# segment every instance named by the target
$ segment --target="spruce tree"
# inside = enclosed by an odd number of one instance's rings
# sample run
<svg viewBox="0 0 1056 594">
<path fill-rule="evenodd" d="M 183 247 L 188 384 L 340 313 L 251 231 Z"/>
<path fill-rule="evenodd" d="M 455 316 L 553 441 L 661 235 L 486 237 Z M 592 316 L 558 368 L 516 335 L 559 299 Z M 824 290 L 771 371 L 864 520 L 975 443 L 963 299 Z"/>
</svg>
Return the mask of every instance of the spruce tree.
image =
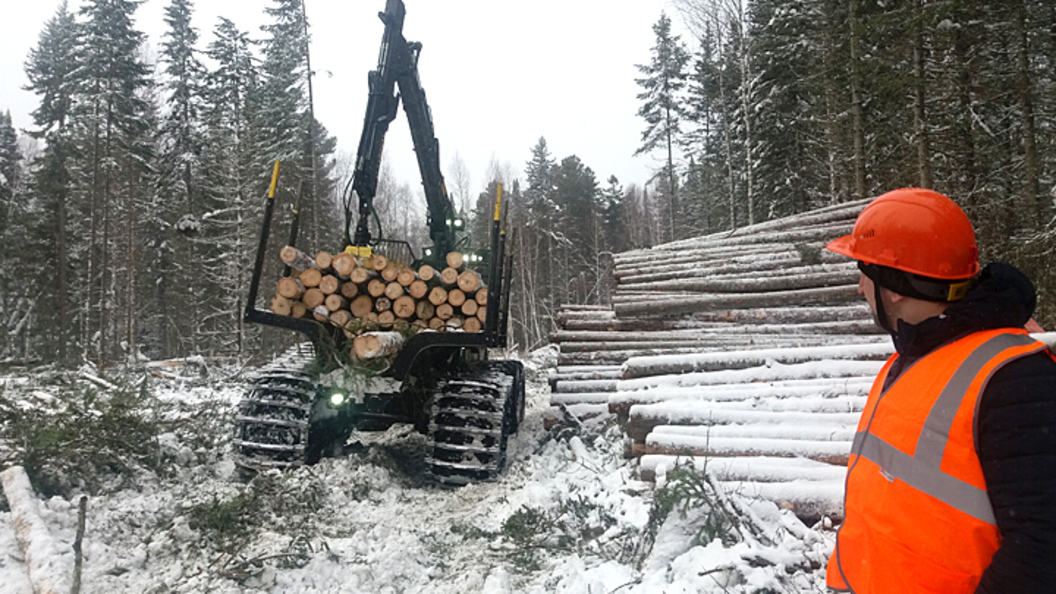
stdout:
<svg viewBox="0 0 1056 594">
<path fill-rule="evenodd" d="M 70 351 L 78 346 L 77 339 L 80 335 L 74 328 L 73 316 L 76 306 L 71 297 L 74 263 L 84 264 L 76 255 L 83 246 L 77 239 L 74 232 L 77 226 L 70 221 L 71 178 L 70 165 L 75 149 L 69 120 L 75 89 L 72 75 L 79 65 L 76 54 L 77 32 L 74 16 L 63 2 L 41 32 L 37 46 L 30 51 L 24 67 L 29 83 L 25 88 L 39 96 L 40 102 L 31 115 L 35 129 L 30 132 L 31 136 L 44 141 L 42 153 L 36 159 L 29 185 L 38 211 L 32 232 L 27 235 L 30 245 L 29 253 L 37 254 L 53 264 L 36 270 L 48 272 L 39 276 L 36 283 L 42 299 L 54 304 L 56 316 L 41 316 L 37 328 L 42 338 L 39 342 L 44 351 L 54 353 L 59 364 L 69 363 Z"/>
<path fill-rule="evenodd" d="M 677 186 L 674 151 L 682 132 L 681 128 L 685 115 L 685 105 L 681 95 L 686 86 L 689 54 L 679 36 L 672 34 L 672 22 L 664 13 L 652 27 L 657 40 L 651 52 L 651 60 L 647 65 L 637 65 L 644 78 L 636 79 L 636 83 L 643 89 L 637 98 L 643 102 L 637 113 L 647 123 L 641 137 L 642 143 L 635 154 L 640 155 L 662 148 L 666 153 L 665 166 L 662 174 L 669 200 L 668 209 L 669 237 L 674 238 L 676 231 L 675 217 L 680 215 L 677 200 Z"/>
<path fill-rule="evenodd" d="M 163 87 L 165 103 L 158 135 L 157 194 L 160 198 L 158 215 L 163 225 L 165 241 L 152 251 L 150 270 L 157 280 L 155 309 L 164 318 L 174 321 L 179 352 L 201 353 L 200 328 L 204 316 L 200 305 L 227 289 L 204 284 L 204 252 L 210 244 L 202 241 L 201 216 L 205 211 L 201 196 L 202 190 L 201 153 L 203 144 L 201 115 L 204 69 L 197 56 L 198 31 L 192 25 L 193 5 L 191 0 L 172 0 L 165 10 L 166 31 L 162 41 L 160 58 L 165 76 Z"/>
<path fill-rule="evenodd" d="M 80 207 L 78 215 L 89 221 L 88 252 L 84 286 L 77 288 L 84 300 L 85 323 L 82 327 L 82 343 L 87 358 L 94 359 L 101 368 L 113 361 L 120 353 L 119 342 L 133 349 L 136 339 L 131 324 L 135 318 L 137 241 L 140 219 L 145 215 L 142 201 L 149 193 L 149 174 L 152 155 L 150 108 L 147 95 L 151 87 L 151 69 L 141 60 L 141 48 L 145 35 L 133 27 L 133 15 L 140 3 L 130 0 L 87 0 L 79 13 L 84 17 L 81 42 L 77 49 L 82 61 L 75 75 L 78 96 L 70 115 L 78 136 L 79 152 L 74 178 L 82 181 L 76 189 Z"/>
</svg>

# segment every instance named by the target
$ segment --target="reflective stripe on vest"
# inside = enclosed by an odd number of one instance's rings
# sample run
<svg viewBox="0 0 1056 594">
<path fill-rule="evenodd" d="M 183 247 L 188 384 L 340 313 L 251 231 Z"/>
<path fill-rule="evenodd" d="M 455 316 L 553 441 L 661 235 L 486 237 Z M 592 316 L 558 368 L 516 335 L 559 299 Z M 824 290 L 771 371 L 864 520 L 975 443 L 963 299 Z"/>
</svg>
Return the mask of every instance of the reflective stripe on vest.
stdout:
<svg viewBox="0 0 1056 594">
<path fill-rule="evenodd" d="M 897 478 L 917 489 L 977 519 L 992 525 L 997 525 L 987 492 L 943 472 L 940 468 L 955 415 L 970 385 L 985 365 L 1002 352 L 1010 348 L 1030 345 L 1036 341 L 1027 335 L 1001 334 L 990 339 L 973 351 L 957 370 L 940 394 L 928 415 L 920 434 L 914 455 L 909 456 L 875 435 L 860 431 L 854 438 L 852 453 L 872 461 L 883 469 L 889 479 Z"/>
</svg>

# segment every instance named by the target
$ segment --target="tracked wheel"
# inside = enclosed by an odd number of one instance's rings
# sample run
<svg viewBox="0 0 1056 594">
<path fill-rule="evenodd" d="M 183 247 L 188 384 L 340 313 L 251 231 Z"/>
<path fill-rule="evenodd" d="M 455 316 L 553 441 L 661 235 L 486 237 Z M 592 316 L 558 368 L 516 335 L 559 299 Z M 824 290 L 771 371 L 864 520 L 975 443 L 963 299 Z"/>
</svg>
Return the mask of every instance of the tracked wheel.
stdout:
<svg viewBox="0 0 1056 594">
<path fill-rule="evenodd" d="M 235 463 L 241 476 L 247 478 L 260 471 L 276 468 L 282 469 L 304 464 L 309 456 L 308 441 L 311 411 L 316 395 L 316 387 L 308 372 L 315 360 L 314 350 L 309 342 L 292 348 L 260 371 L 251 381 L 243 398 L 239 403 L 234 423 L 233 450 Z"/>
<path fill-rule="evenodd" d="M 489 361 L 481 364 L 464 376 L 449 378 L 441 381 L 432 405 L 428 436 L 430 451 L 427 461 L 433 477 L 441 484 L 459 485 L 496 479 L 506 467 L 508 437 L 517 430 L 524 413 L 524 389 L 523 368 L 518 361 Z"/>
</svg>

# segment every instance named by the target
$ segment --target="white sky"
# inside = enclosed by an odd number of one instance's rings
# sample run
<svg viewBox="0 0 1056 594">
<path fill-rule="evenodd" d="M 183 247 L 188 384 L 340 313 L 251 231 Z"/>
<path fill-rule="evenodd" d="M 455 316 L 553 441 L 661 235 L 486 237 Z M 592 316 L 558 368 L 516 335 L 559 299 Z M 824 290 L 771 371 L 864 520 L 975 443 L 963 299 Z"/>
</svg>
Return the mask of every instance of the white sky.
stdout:
<svg viewBox="0 0 1056 594">
<path fill-rule="evenodd" d="M 639 107 L 636 64 L 647 63 L 654 40 L 651 28 L 665 9 L 674 16 L 666 0 L 638 0 L 615 3 L 611 0 L 405 0 L 407 11 L 404 33 L 407 40 L 423 42 L 419 70 L 432 111 L 441 150 L 441 165 L 451 187 L 450 165 L 457 152 L 469 169 L 474 192 L 483 188 L 489 162 L 509 163 L 520 173 L 539 137 L 545 137 L 555 160 L 574 154 L 593 170 L 601 185 L 614 173 L 624 185 L 644 183 L 659 164 L 658 157 L 632 157 L 645 124 L 635 113 Z M 313 38 L 316 115 L 339 141 L 339 151 L 356 152 L 367 95 L 367 72 L 375 68 L 383 26 L 376 13 L 384 9 L 385 0 L 306 0 Z M 22 69 L 29 50 L 35 46 L 44 23 L 53 16 L 60 0 L 0 0 L 5 5 L 0 25 L 0 110 L 10 109 L 16 128 L 28 128 L 37 97 L 20 89 L 28 82 Z M 258 39 L 270 0 L 196 1 L 195 22 L 203 49 L 210 40 L 218 16 L 225 16 Z M 386 139 L 386 154 L 398 179 L 415 183 L 419 177 L 402 108 Z M 136 14 L 137 28 L 149 34 L 155 49 L 164 30 L 163 11 L 169 0 L 146 0 Z M 72 11 L 80 6 L 79 0 L 69 0 Z"/>
</svg>

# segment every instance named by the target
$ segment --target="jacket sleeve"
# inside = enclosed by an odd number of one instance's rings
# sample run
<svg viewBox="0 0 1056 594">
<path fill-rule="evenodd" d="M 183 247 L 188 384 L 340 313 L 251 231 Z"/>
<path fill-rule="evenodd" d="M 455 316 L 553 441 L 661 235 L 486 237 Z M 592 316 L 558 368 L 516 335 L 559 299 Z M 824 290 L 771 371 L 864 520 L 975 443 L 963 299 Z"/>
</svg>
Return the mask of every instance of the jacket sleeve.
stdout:
<svg viewBox="0 0 1056 594">
<path fill-rule="evenodd" d="M 1056 592 L 1056 364 L 1047 351 L 1014 361 L 995 372 L 981 398 L 976 427 L 976 445 L 1002 542 L 976 590 L 977 594 Z"/>
</svg>

